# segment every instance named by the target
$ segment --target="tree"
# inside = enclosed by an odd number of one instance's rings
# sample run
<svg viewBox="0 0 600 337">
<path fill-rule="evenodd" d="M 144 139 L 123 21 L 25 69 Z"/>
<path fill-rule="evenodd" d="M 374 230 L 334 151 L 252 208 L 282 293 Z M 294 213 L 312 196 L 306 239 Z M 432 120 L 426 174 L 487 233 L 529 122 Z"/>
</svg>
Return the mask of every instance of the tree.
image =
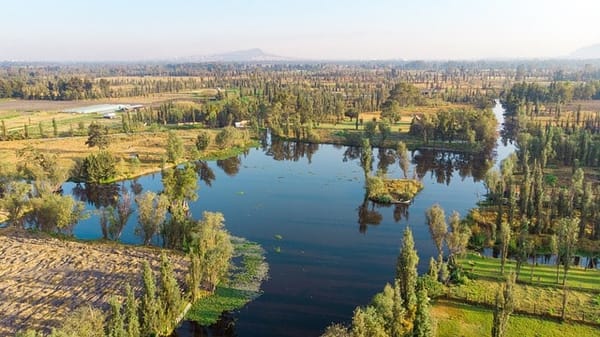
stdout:
<svg viewBox="0 0 600 337">
<path fill-rule="evenodd" d="M 231 242 L 229 234 L 224 228 L 224 218 L 222 213 L 204 212 L 201 220 L 191 229 L 189 245 L 198 256 L 200 263 L 203 269 L 200 273 L 202 276 L 202 283 L 205 288 L 212 292 L 214 292 L 221 279 L 225 276 L 229 269 L 231 258 L 233 254 L 233 246 Z"/>
<path fill-rule="evenodd" d="M 383 121 L 378 123 L 378 127 L 381 137 L 380 145 L 384 147 L 385 141 L 390 135 L 391 133 L 391 128 L 389 124 L 387 122 Z"/>
<path fill-rule="evenodd" d="M 466 250 L 469 240 L 471 236 L 471 231 L 468 225 L 460 220 L 460 216 L 458 212 L 454 211 L 451 216 L 449 223 L 451 231 L 447 233 L 446 238 L 446 243 L 450 254 L 449 259 L 454 264 L 454 258 L 458 255 L 462 255 Z"/>
<path fill-rule="evenodd" d="M 138 213 L 138 225 L 135 230 L 135 234 L 141 237 L 144 245 L 149 245 L 154 235 L 158 233 L 160 225 L 165 221 L 168 208 L 168 201 L 166 196 L 162 194 L 158 195 L 155 192 L 147 191 L 136 197 L 135 201 L 137 205 Z"/>
<path fill-rule="evenodd" d="M 27 183 L 18 181 L 10 181 L 3 187 L 3 196 L 0 200 L 0 209 L 4 209 L 7 213 L 7 221 L 9 225 L 17 227 L 23 227 L 24 221 L 24 216 L 30 201 L 29 199 L 29 195 L 31 191 L 31 185 Z"/>
<path fill-rule="evenodd" d="M 502 287 L 497 293 L 496 296 L 495 308 L 493 314 L 492 337 L 504 337 L 508 326 L 509 318 L 513 311 L 515 306 L 514 289 L 515 276 L 512 273 L 507 279 L 506 283 Z"/>
<path fill-rule="evenodd" d="M 173 329 L 176 321 L 182 310 L 183 301 L 181 297 L 181 291 L 174 275 L 173 268 L 167 256 L 163 253 L 161 256 L 160 274 L 161 284 L 159 295 L 160 302 L 162 306 L 162 311 L 163 313 L 161 330 L 163 335 L 169 334 Z"/>
<path fill-rule="evenodd" d="M 443 208 L 438 204 L 434 204 L 433 206 L 426 210 L 426 216 L 429 229 L 431 236 L 438 251 L 439 256 L 442 257 L 443 255 L 443 244 L 448 230 L 445 218 L 445 214 Z"/>
<path fill-rule="evenodd" d="M 108 135 L 108 126 L 102 126 L 99 124 L 94 122 L 89 125 L 88 130 L 88 138 L 85 144 L 89 147 L 93 147 L 97 146 L 101 150 L 107 148 L 110 141 Z"/>
<path fill-rule="evenodd" d="M 107 323 L 107 329 L 106 327 L 108 337 L 126 337 L 127 333 L 125 329 L 124 318 L 121 312 L 121 305 L 119 301 L 114 296 L 109 300 L 110 310 L 110 314 Z"/>
<path fill-rule="evenodd" d="M 189 268 L 188 274 L 186 279 L 187 285 L 192 303 L 200 298 L 200 286 L 204 277 L 202 273 L 203 273 L 203 268 L 200 260 L 199 255 L 193 248 L 188 255 L 190 259 Z"/>
<path fill-rule="evenodd" d="M 361 152 L 360 159 L 361 166 L 363 169 L 365 175 L 365 179 L 370 174 L 372 167 L 372 150 L 369 139 L 367 138 L 362 138 Z"/>
<path fill-rule="evenodd" d="M 322 337 L 352 337 L 352 335 L 348 328 L 340 324 L 333 324 L 329 326 L 328 326 L 324 332 L 321 336 Z"/>
<path fill-rule="evenodd" d="M 27 216 L 27 220 L 37 229 L 42 231 L 51 232 L 57 231 L 65 233 L 70 233 L 73 225 L 86 216 L 84 212 L 84 203 L 74 200 L 72 196 L 64 196 L 52 193 L 47 193 L 32 199 L 30 205 L 31 209 Z"/>
<path fill-rule="evenodd" d="M 139 314 L 138 308 L 139 304 L 129 283 L 126 286 L 126 297 L 124 319 L 126 326 L 126 337 L 141 337 L 140 331 Z"/>
<path fill-rule="evenodd" d="M 53 134 L 55 138 L 58 137 L 58 128 L 55 118 L 52 118 L 52 120 Z"/>
<path fill-rule="evenodd" d="M 404 298 L 404 307 L 408 313 L 409 317 L 413 318 L 416 308 L 416 298 L 415 291 L 418 275 L 417 267 L 419 258 L 414 246 L 414 241 L 412 232 L 408 226 L 404 232 L 402 242 L 401 250 L 397 260 L 396 275 L 399 285 L 401 298 Z"/>
<path fill-rule="evenodd" d="M 393 123 L 397 123 L 401 118 L 401 108 L 399 103 L 395 100 L 390 100 L 392 101 L 386 101 L 383 106 L 383 108 L 381 114 L 381 118 L 386 119 L 392 122 Z"/>
<path fill-rule="evenodd" d="M 434 330 L 430 313 L 429 304 L 429 299 L 427 295 L 427 291 L 423 288 L 418 291 L 416 296 L 417 296 L 416 312 L 413 327 L 413 337 L 434 337 Z"/>
<path fill-rule="evenodd" d="M 153 273 L 148 262 L 144 262 L 143 269 L 143 288 L 142 299 L 140 303 L 140 330 L 142 336 L 155 336 L 159 331 L 159 316 L 161 305 L 156 295 L 157 292 Z"/>
<path fill-rule="evenodd" d="M 501 250 L 501 273 L 504 274 L 504 270 L 509 247 L 511 238 L 512 231 L 510 225 L 506 222 L 502 222 L 500 234 Z"/>
<path fill-rule="evenodd" d="M 558 238 L 559 252 L 563 265 L 563 279 L 562 284 L 565 285 L 567 280 L 567 275 L 576 249 L 578 238 L 579 220 L 576 218 L 564 218 L 559 220 L 558 225 Z"/>
<path fill-rule="evenodd" d="M 376 134 L 377 128 L 377 123 L 373 121 L 369 121 L 364 124 L 364 136 L 371 142 L 373 142 Z"/>
<path fill-rule="evenodd" d="M 198 150 L 201 151 L 207 149 L 210 144 L 210 139 L 211 141 L 210 134 L 206 131 L 200 131 L 197 137 L 195 144 Z"/>
<path fill-rule="evenodd" d="M 85 306 L 77 309 L 70 314 L 64 319 L 61 328 L 53 329 L 49 337 L 79 337 L 83 336 L 90 337 L 105 337 L 104 325 L 105 319 L 104 315 L 100 310 L 91 308 L 90 306 Z"/>
<path fill-rule="evenodd" d="M 80 165 L 80 169 L 74 169 L 72 174 L 76 179 L 85 181 L 91 183 L 103 183 L 112 180 L 117 175 L 116 164 L 116 160 L 110 152 L 106 151 L 99 151 L 101 152 L 91 154 L 84 158 Z"/>
<path fill-rule="evenodd" d="M 177 164 L 182 157 L 184 152 L 183 142 L 179 136 L 172 130 L 168 132 L 166 150 L 167 160 L 172 163 Z"/>
</svg>

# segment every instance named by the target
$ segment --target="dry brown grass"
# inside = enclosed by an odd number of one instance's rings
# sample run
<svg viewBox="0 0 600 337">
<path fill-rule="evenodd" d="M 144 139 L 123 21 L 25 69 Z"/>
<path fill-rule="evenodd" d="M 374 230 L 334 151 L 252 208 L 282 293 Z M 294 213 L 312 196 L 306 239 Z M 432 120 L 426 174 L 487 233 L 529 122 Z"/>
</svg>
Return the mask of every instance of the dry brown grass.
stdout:
<svg viewBox="0 0 600 337">
<path fill-rule="evenodd" d="M 108 150 L 119 160 L 118 167 L 118 179 L 126 179 L 158 171 L 161 169 L 162 160 L 166 153 L 167 132 L 146 132 L 131 134 L 115 134 L 110 136 L 111 140 Z M 89 148 L 85 143 L 88 137 L 69 137 L 67 138 L 54 138 L 7 141 L 0 142 L 0 162 L 8 164 L 8 170 L 14 171 L 18 162 L 16 151 L 30 146 L 44 153 L 57 154 L 60 167 L 68 171 L 72 166 L 75 159 L 81 159 L 98 150 L 97 148 Z M 174 130 L 183 141 L 187 153 L 195 146 L 194 142 L 199 130 Z M 215 147 L 211 147 L 201 155 L 208 157 L 219 151 Z M 140 164 L 134 164 L 130 159 L 137 154 Z M 213 139 L 218 130 L 206 130 L 212 134 Z"/>
<path fill-rule="evenodd" d="M 112 243 L 85 243 L 63 240 L 11 229 L 0 229 L 0 313 L 0 337 L 12 336 L 18 331 L 25 328 L 46 329 L 59 325 L 65 315 L 78 307 L 86 305 L 102 309 L 106 308 L 108 299 L 114 295 L 124 296 L 124 286 L 129 282 L 139 294 L 141 287 L 141 269 L 144 261 L 148 261 L 157 273 L 160 261 L 160 250 L 151 248 L 128 246 Z M 187 268 L 187 262 L 184 256 L 170 251 L 169 256 L 177 276 L 181 283 Z"/>
</svg>

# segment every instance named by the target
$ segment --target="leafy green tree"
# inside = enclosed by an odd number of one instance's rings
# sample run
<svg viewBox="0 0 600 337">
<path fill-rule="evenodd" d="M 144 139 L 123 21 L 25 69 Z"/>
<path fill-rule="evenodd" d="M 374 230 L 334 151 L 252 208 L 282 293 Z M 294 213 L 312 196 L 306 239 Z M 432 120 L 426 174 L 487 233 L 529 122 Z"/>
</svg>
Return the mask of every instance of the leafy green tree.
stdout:
<svg viewBox="0 0 600 337">
<path fill-rule="evenodd" d="M 567 274 L 570 268 L 574 254 L 575 254 L 578 240 L 579 219 L 575 218 L 564 218 L 559 220 L 558 225 L 558 240 L 559 252 L 563 265 L 563 277 L 562 284 L 565 285 L 567 280 Z"/>
<path fill-rule="evenodd" d="M 117 174 L 116 165 L 116 160 L 110 152 L 106 151 L 99 151 L 101 152 L 91 154 L 86 157 L 81 164 L 81 168 L 79 171 L 79 175 L 78 179 L 91 183 L 102 183 L 114 179 Z"/>
<path fill-rule="evenodd" d="M 76 201 L 70 196 L 64 196 L 52 193 L 48 193 L 30 200 L 30 211 L 27 215 L 27 221 L 39 230 L 49 232 L 59 231 L 65 233 L 70 233 L 73 227 L 78 221 L 86 216 L 84 212 L 85 207 L 82 202 Z"/>
<path fill-rule="evenodd" d="M 106 328 L 108 337 L 127 337 L 127 333 L 125 329 L 124 320 L 121 310 L 121 304 L 118 299 L 114 297 L 109 300 L 110 310 L 110 314 L 108 319 Z"/>
<path fill-rule="evenodd" d="M 384 328 L 385 324 L 382 317 L 377 313 L 375 308 L 371 306 L 367 306 L 364 310 L 358 307 L 355 311 L 353 319 L 353 328 L 352 326 L 353 337 L 388 337 Z"/>
<path fill-rule="evenodd" d="M 105 332 L 104 328 L 105 324 L 105 317 L 101 311 L 88 306 L 84 306 L 77 309 L 71 313 L 64 319 L 60 328 L 53 329 L 49 336 L 50 337 L 79 337 L 83 336 L 90 337 L 105 337 Z"/>
<path fill-rule="evenodd" d="M 193 302 L 197 301 L 200 297 L 200 286 L 204 278 L 203 273 L 203 267 L 200 260 L 199 254 L 195 252 L 195 249 L 191 248 L 188 255 L 190 259 L 189 268 L 188 274 L 186 280 L 191 300 Z"/>
<path fill-rule="evenodd" d="M 9 225 L 17 227 L 23 227 L 25 214 L 30 201 L 29 195 L 31 191 L 31 185 L 27 183 L 18 181 L 10 181 L 3 187 L 3 194 L 0 200 L 0 209 L 4 209 L 7 213 L 7 221 Z"/>
<path fill-rule="evenodd" d="M 348 328 L 340 324 L 333 324 L 329 326 L 328 326 L 324 332 L 321 336 L 322 337 L 352 337 L 352 335 Z M 26 337 L 28 336 L 24 336 L 22 337 Z"/>
<path fill-rule="evenodd" d="M 401 118 L 401 107 L 398 101 L 394 100 L 390 100 L 385 102 L 382 109 L 381 116 L 383 119 L 387 119 L 393 123 L 397 123 Z"/>
<path fill-rule="evenodd" d="M 381 136 L 381 140 L 380 145 L 384 147 L 385 141 L 391 134 L 391 128 L 389 124 L 385 121 L 382 121 L 378 123 L 378 126 L 379 132 Z"/>
<path fill-rule="evenodd" d="M 446 238 L 446 242 L 449 252 L 449 261 L 453 264 L 456 256 L 459 256 L 465 253 L 467 248 L 468 243 L 471 236 L 471 230 L 468 225 L 460 220 L 460 214 L 454 210 L 450 218 L 449 225 L 451 231 L 447 233 Z"/>
<path fill-rule="evenodd" d="M 377 123 L 373 121 L 369 121 L 364 124 L 364 137 L 368 139 L 371 142 L 373 142 L 376 134 L 377 128 Z"/>
<path fill-rule="evenodd" d="M 418 275 L 417 267 L 419 259 L 414 243 L 412 232 L 408 226 L 404 232 L 402 242 L 401 250 L 398 258 L 396 270 L 396 278 L 399 284 L 401 298 L 404 299 L 404 307 L 407 312 L 408 316 L 412 321 L 416 308 L 416 296 L 415 291 Z"/>
<path fill-rule="evenodd" d="M 53 134 L 55 138 L 58 137 L 58 128 L 57 123 L 55 119 L 56 118 L 52 118 L 52 124 L 53 130 Z"/>
<path fill-rule="evenodd" d="M 500 234 L 501 252 L 501 271 L 500 269 L 501 274 L 504 274 L 504 270 L 508 253 L 512 232 L 510 225 L 506 222 L 502 222 Z"/>
<path fill-rule="evenodd" d="M 108 134 L 108 127 L 99 124 L 94 122 L 89 125 L 88 130 L 88 138 L 85 143 L 89 147 L 93 147 L 97 146 L 100 150 L 104 149 L 109 146 L 110 140 Z"/>
<path fill-rule="evenodd" d="M 429 300 L 426 289 L 420 289 L 417 293 L 417 298 L 416 311 L 415 318 L 413 326 L 413 337 L 434 337 L 434 328 L 431 317 L 430 312 Z"/>
<path fill-rule="evenodd" d="M 224 218 L 222 213 L 204 212 L 201 220 L 192 229 L 190 235 L 190 241 L 189 245 L 198 256 L 202 268 L 201 274 L 203 278 L 202 285 L 213 293 L 219 282 L 228 272 L 233 252 L 233 246 L 231 242 L 229 233 L 224 228 Z"/>
<path fill-rule="evenodd" d="M 177 164 L 181 159 L 183 157 L 184 151 L 183 143 L 181 139 L 175 132 L 171 130 L 168 133 L 166 149 L 167 160 L 172 163 Z"/>
<path fill-rule="evenodd" d="M 141 335 L 140 331 L 139 312 L 138 308 L 139 304 L 131 287 L 128 283 L 126 286 L 126 299 L 124 311 L 124 320 L 126 327 L 126 337 L 140 337 Z"/>
<path fill-rule="evenodd" d="M 369 139 L 367 138 L 362 138 L 361 150 L 360 161 L 366 178 L 369 175 L 372 169 L 372 150 Z"/>
<path fill-rule="evenodd" d="M 142 238 L 144 245 L 149 245 L 153 236 L 157 234 L 161 224 L 165 221 L 169 203 L 166 196 L 162 194 L 158 195 L 155 192 L 147 191 L 136 197 L 135 201 L 137 205 L 138 213 L 138 225 L 135 229 L 135 233 Z"/>
<path fill-rule="evenodd" d="M 181 291 L 174 275 L 173 268 L 167 256 L 163 253 L 161 256 L 160 274 L 161 284 L 159 295 L 160 302 L 162 306 L 163 317 L 161 331 L 162 329 L 162 335 L 167 335 L 173 330 L 175 322 L 182 311 L 183 301 L 181 295 Z"/>
<path fill-rule="evenodd" d="M 200 131 L 197 137 L 195 144 L 198 150 L 201 151 L 206 150 L 210 144 L 211 138 L 210 139 L 210 134 L 206 131 Z"/>
<path fill-rule="evenodd" d="M 142 298 L 140 304 L 140 330 L 142 336 L 155 336 L 159 331 L 160 322 L 159 318 L 161 310 L 161 305 L 159 300 L 157 297 L 157 290 L 153 273 L 148 262 L 144 262 L 143 269 L 143 289 Z"/>
<path fill-rule="evenodd" d="M 514 289 L 515 276 L 512 273 L 507 279 L 506 283 L 502 287 L 496 294 L 495 308 L 493 314 L 492 337 L 501 337 L 505 336 L 508 327 L 508 323 L 510 316 L 514 310 L 515 306 Z"/>
</svg>

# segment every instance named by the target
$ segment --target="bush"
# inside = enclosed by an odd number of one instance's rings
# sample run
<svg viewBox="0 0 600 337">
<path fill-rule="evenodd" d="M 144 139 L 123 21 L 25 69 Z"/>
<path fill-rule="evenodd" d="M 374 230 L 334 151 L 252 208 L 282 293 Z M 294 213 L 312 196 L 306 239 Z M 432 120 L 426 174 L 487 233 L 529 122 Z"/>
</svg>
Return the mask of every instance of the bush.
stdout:
<svg viewBox="0 0 600 337">
<path fill-rule="evenodd" d="M 211 141 L 210 135 L 208 132 L 204 131 L 200 131 L 198 135 L 195 143 L 198 150 L 201 151 L 205 150 L 210 144 L 210 139 Z"/>
<path fill-rule="evenodd" d="M 116 160 L 112 154 L 106 151 L 102 151 L 95 154 L 91 154 L 86 157 L 81 164 L 76 166 L 72 172 L 80 175 L 78 179 L 86 182 L 97 183 L 107 182 L 115 177 L 117 173 L 116 168 Z"/>
</svg>

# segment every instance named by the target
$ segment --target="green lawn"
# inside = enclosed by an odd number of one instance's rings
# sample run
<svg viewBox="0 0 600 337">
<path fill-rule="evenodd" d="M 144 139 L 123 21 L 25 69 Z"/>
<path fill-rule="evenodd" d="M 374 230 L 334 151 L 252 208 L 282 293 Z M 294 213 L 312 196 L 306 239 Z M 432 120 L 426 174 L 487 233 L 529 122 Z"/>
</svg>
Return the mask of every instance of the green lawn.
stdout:
<svg viewBox="0 0 600 337">
<path fill-rule="evenodd" d="M 432 314 L 437 323 L 437 337 L 472 337 L 491 336 L 492 314 L 491 310 L 474 306 L 446 301 L 439 301 L 432 307 Z M 506 337 L 570 337 L 599 336 L 600 332 L 597 328 L 576 324 L 563 324 L 553 321 L 524 316 L 512 315 L 509 321 L 509 325 Z"/>
<path fill-rule="evenodd" d="M 532 278 L 530 278 L 530 265 L 525 265 L 522 269 L 519 282 L 515 287 L 516 308 L 521 311 L 537 315 L 547 315 L 560 318 L 562 307 L 563 292 L 562 283 L 556 284 L 556 271 L 555 266 L 536 266 Z M 484 258 L 471 253 L 467 257 L 458 259 L 458 263 L 463 266 L 469 278 L 464 284 L 450 286 L 447 291 L 447 296 L 455 299 L 490 305 L 494 303 L 495 295 L 504 279 L 500 272 L 500 259 Z M 596 270 L 586 270 L 579 268 L 572 268 L 569 272 L 567 286 L 571 287 L 567 293 L 566 318 L 572 320 L 583 320 L 587 322 L 600 323 L 600 272 Z M 506 274 L 515 268 L 512 260 L 506 267 Z"/>
<path fill-rule="evenodd" d="M 467 254 L 466 258 L 459 258 L 458 262 L 472 278 L 484 278 L 500 280 L 503 278 L 500 272 L 500 259 L 482 257 L 477 254 Z M 533 277 L 531 277 L 532 264 L 524 264 L 521 269 L 519 281 L 529 283 L 533 285 L 554 286 L 562 287 L 562 266 L 559 274 L 560 282 L 556 284 L 556 266 L 544 265 L 538 265 L 533 268 Z M 583 269 L 576 267 L 571 267 L 568 274 L 567 281 L 567 286 L 570 287 L 600 292 L 600 270 Z M 515 261 L 507 261 L 505 268 L 508 271 L 515 270 Z"/>
</svg>

